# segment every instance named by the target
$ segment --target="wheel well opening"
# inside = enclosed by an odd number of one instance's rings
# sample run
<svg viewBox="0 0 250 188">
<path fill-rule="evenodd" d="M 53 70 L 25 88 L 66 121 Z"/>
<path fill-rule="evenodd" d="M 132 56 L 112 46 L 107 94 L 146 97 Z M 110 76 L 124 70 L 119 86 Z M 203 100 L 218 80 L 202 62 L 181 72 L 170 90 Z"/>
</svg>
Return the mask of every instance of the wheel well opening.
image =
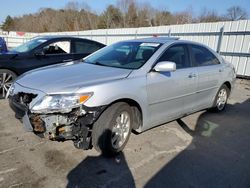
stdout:
<svg viewBox="0 0 250 188">
<path fill-rule="evenodd" d="M 8 69 L 4 68 L 0 68 L 0 71 L 9 71 L 15 74 L 15 76 L 18 76 L 17 72 L 13 70 L 6 68 Z"/>
<path fill-rule="evenodd" d="M 111 105 L 118 102 L 124 102 L 128 104 L 132 109 L 133 115 L 133 129 L 137 129 L 142 126 L 143 119 L 143 115 L 142 110 L 139 104 L 134 100 L 126 98 L 122 99 L 120 99 L 113 102 L 112 103 Z"/>
<path fill-rule="evenodd" d="M 230 82 L 226 81 L 228 82 L 223 83 L 228 87 L 229 91 L 231 91 L 231 86 Z"/>
</svg>

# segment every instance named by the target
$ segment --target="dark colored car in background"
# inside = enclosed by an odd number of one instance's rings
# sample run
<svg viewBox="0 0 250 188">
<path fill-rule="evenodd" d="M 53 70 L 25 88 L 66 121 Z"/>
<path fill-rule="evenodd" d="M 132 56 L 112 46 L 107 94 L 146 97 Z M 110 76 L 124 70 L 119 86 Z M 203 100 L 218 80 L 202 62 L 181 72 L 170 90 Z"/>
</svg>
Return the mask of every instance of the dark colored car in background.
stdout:
<svg viewBox="0 0 250 188">
<path fill-rule="evenodd" d="M 7 46 L 5 41 L 3 37 L 0 37 L 0 53 L 6 53 L 7 51 Z"/>
<path fill-rule="evenodd" d="M 64 36 L 44 36 L 29 41 L 3 54 L 0 54 L 0 98 L 5 98 L 7 92 L 15 78 L 20 75 L 30 70 L 59 63 L 68 62 L 81 59 L 94 52 L 104 47 L 105 45 L 101 43 L 94 41 L 86 39 Z"/>
</svg>

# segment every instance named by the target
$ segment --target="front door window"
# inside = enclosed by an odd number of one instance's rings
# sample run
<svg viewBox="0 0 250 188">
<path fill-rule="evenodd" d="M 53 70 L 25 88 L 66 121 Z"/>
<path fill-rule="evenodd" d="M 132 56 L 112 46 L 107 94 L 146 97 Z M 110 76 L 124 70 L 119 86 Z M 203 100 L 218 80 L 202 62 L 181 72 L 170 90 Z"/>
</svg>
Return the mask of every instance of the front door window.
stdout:
<svg viewBox="0 0 250 188">
<path fill-rule="evenodd" d="M 57 41 L 59 42 L 55 42 L 48 45 L 43 48 L 44 55 L 45 54 L 47 55 L 52 54 L 69 54 L 70 52 L 70 42 L 68 41 Z"/>
</svg>

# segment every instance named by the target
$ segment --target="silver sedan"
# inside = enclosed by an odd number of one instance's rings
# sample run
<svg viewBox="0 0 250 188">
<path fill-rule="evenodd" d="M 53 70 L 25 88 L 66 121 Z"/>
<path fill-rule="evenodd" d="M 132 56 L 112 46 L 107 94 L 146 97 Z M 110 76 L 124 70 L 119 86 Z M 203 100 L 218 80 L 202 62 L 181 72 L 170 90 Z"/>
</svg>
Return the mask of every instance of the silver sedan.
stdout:
<svg viewBox="0 0 250 188">
<path fill-rule="evenodd" d="M 156 126 L 204 109 L 211 109 L 218 112 L 224 110 L 229 95 L 233 87 L 236 75 L 233 66 L 212 50 L 202 44 L 170 38 L 155 37 L 150 38 L 125 41 L 119 42 L 104 48 L 89 56 L 81 63 L 69 63 L 43 68 L 29 72 L 18 78 L 9 91 L 9 100 L 11 108 L 16 112 L 16 117 L 22 120 L 27 131 L 31 131 L 40 136 L 59 141 L 72 140 L 76 148 L 87 149 L 92 147 L 106 155 L 116 154 L 124 148 L 129 138 L 132 129 L 136 131 L 141 132 Z"/>
</svg>

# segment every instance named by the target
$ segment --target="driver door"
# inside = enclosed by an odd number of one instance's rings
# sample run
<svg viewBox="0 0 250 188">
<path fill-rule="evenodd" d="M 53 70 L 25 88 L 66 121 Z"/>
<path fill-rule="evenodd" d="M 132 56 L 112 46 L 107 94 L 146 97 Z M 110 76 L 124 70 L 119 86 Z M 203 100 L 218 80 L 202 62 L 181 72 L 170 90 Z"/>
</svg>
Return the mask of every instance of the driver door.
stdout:
<svg viewBox="0 0 250 188">
<path fill-rule="evenodd" d="M 69 62 L 73 60 L 73 57 L 71 51 L 71 42 L 70 40 L 66 40 L 64 41 L 58 41 L 48 44 L 41 49 L 43 54 L 39 56 L 38 54 L 37 59 L 37 64 L 40 66 L 44 66 L 56 64 L 65 62 Z"/>
<path fill-rule="evenodd" d="M 72 61 L 73 59 L 71 51 L 71 41 L 69 40 L 65 40 L 61 41 L 55 41 L 48 43 L 44 46 L 39 49 L 38 49 L 23 61 L 22 63 L 23 63 L 26 65 L 22 67 L 24 67 L 28 70 L 30 70 L 42 67 L 60 63 Z M 22 66 L 21 63 L 20 66 Z"/>
<path fill-rule="evenodd" d="M 183 115 L 192 109 L 193 105 L 193 100 L 195 100 L 195 95 L 197 84 L 196 69 L 192 67 L 189 56 L 188 49 L 186 44 L 178 44 L 170 47 L 164 52 L 157 62 L 170 61 L 176 63 L 176 71 L 172 72 L 158 72 L 152 71 L 147 74 L 147 85 L 148 101 L 149 109 L 151 117 L 151 123 L 153 126 L 158 125 L 177 118 Z"/>
</svg>

